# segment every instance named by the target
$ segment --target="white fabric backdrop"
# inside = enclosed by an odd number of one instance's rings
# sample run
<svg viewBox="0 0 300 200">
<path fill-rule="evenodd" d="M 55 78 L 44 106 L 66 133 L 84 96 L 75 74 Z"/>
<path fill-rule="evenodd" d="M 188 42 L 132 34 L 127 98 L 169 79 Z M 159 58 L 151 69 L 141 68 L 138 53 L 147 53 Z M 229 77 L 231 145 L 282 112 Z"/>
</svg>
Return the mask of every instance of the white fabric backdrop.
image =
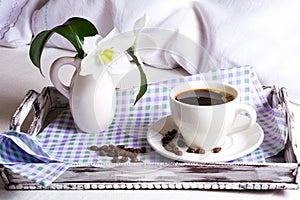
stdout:
<svg viewBox="0 0 300 200">
<path fill-rule="evenodd" d="M 176 1 L 168 0 L 161 1 L 157 0 L 104 0 L 92 1 L 84 0 L 79 2 L 71 0 L 57 1 L 44 1 L 32 0 L 12 1 L 2 0 L 0 4 L 0 17 L 2 26 L 0 33 L 0 45 L 16 47 L 16 46 L 30 43 L 31 37 L 43 30 L 51 28 L 66 21 L 69 17 L 76 16 L 84 17 L 92 21 L 97 27 L 101 35 L 105 35 L 115 26 L 122 31 L 127 31 L 132 29 L 134 21 L 145 13 L 151 18 L 148 27 L 158 27 L 175 31 L 189 38 L 199 46 L 204 47 L 214 64 L 192 66 L 184 60 L 174 56 L 161 52 L 152 57 L 144 58 L 145 62 L 160 68 L 168 68 L 180 65 L 191 73 L 197 73 L 212 68 L 221 68 L 248 65 L 253 66 L 264 84 L 274 84 L 287 87 L 293 100 L 300 102 L 300 92 L 297 74 L 300 70 L 300 1 L 296 0 L 241 0 L 237 1 L 231 0 L 180 0 Z M 56 35 L 49 43 L 50 47 L 71 48 L 66 40 Z M 201 55 L 203 49 L 186 49 L 183 59 L 193 54 Z M 169 43 L 174 42 L 171 35 L 165 38 Z"/>
</svg>

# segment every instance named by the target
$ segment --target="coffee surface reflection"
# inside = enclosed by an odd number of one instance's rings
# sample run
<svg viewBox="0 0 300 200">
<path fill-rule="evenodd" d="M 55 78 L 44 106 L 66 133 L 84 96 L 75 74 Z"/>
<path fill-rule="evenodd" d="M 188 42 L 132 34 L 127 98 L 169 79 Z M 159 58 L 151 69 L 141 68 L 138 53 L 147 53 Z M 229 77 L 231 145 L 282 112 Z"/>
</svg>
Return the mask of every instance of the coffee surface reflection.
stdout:
<svg viewBox="0 0 300 200">
<path fill-rule="evenodd" d="M 175 99 L 180 102 L 192 105 L 204 106 L 217 105 L 226 103 L 231 101 L 235 98 L 234 95 L 227 93 L 227 92 L 214 89 L 206 88 L 208 89 L 199 89 L 187 90 L 180 93 L 176 95 Z"/>
</svg>

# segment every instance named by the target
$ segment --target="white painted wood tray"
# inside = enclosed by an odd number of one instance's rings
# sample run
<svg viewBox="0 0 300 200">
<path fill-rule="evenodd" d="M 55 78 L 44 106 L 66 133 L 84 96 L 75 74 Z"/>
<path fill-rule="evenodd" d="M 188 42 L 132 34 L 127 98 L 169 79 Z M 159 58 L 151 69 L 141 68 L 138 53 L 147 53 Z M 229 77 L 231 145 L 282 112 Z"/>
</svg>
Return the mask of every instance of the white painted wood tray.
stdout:
<svg viewBox="0 0 300 200">
<path fill-rule="evenodd" d="M 0 165 L 1 171 L 1 176 L 5 184 L 6 189 L 13 190 L 38 190 L 42 189 L 51 190 L 62 190 L 115 189 L 192 189 L 197 190 L 202 189 L 225 190 L 271 190 L 298 189 L 299 185 L 299 159 L 296 153 L 298 151 L 292 127 L 293 115 L 288 106 L 287 93 L 283 87 L 278 90 L 281 95 L 271 98 L 273 103 L 279 109 L 284 109 L 287 117 L 288 131 L 288 140 L 284 149 L 280 154 L 275 157 L 269 158 L 266 163 L 180 163 L 176 162 L 170 163 L 121 163 L 75 164 L 70 168 L 49 186 L 45 187 L 34 183 L 14 173 Z M 12 118 L 10 128 L 19 131 L 25 129 L 28 134 L 35 136 L 63 110 L 68 107 L 67 100 L 55 89 L 51 87 L 47 87 L 40 93 L 30 90 Z M 135 171 L 146 172 L 155 170 L 160 173 L 138 173 L 140 175 L 129 173 L 134 170 Z M 24 121 L 28 121 L 32 114 L 30 127 L 26 128 Z M 267 93 L 270 97 L 275 88 Z"/>
</svg>

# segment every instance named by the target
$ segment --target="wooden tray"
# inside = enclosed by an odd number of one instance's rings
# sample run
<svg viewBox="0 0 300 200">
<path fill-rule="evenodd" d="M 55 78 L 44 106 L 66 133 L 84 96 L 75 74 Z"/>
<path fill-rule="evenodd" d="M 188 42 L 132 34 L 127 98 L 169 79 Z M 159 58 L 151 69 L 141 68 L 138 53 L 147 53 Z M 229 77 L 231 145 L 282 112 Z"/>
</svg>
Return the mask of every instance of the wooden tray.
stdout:
<svg viewBox="0 0 300 200">
<path fill-rule="evenodd" d="M 266 163 L 179 163 L 175 162 L 171 163 L 123 163 L 125 164 L 103 163 L 75 164 L 51 184 L 50 186 L 44 187 L 28 180 L 12 172 L 6 168 L 0 166 L 1 170 L 1 176 L 4 182 L 6 189 L 13 190 L 30 190 L 45 189 L 50 190 L 54 189 L 69 190 L 74 189 L 78 190 L 97 189 L 193 189 L 197 190 L 201 189 L 226 190 L 267 190 L 298 189 L 299 175 L 299 159 L 295 153 L 298 151 L 292 127 L 293 116 L 288 107 L 287 92 L 283 87 L 277 90 L 278 95 L 274 95 L 275 86 L 268 93 L 272 103 L 278 109 L 282 109 L 286 112 L 288 128 L 288 138 L 286 146 L 284 150 L 276 156 L 268 159 Z M 68 107 L 68 101 L 54 87 L 46 87 L 40 94 L 32 90 L 29 91 L 12 118 L 10 126 L 11 129 L 24 132 L 24 128 L 28 129 L 26 132 L 34 137 L 63 110 Z M 29 126 L 24 125 L 26 121 L 32 122 Z M 130 171 L 137 171 L 142 173 L 130 173 Z"/>
</svg>

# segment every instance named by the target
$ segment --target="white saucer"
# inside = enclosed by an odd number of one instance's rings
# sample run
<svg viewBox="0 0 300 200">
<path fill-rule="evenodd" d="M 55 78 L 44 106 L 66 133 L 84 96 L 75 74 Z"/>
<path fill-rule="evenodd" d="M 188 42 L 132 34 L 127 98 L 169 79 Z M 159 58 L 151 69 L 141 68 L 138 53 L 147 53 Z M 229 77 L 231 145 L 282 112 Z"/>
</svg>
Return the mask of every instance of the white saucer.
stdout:
<svg viewBox="0 0 300 200">
<path fill-rule="evenodd" d="M 155 151 L 163 156 L 174 160 L 186 162 L 217 162 L 230 161 L 238 158 L 250 153 L 258 148 L 262 142 L 264 137 L 264 134 L 262 129 L 257 123 L 253 126 L 247 130 L 227 135 L 221 150 L 219 153 L 207 153 L 203 154 L 187 153 L 186 150 L 187 147 L 178 147 L 183 153 L 182 157 L 175 154 L 166 150 L 162 145 L 161 140 L 163 136 L 168 131 L 177 128 L 171 116 L 167 116 L 159 120 L 150 127 L 147 134 L 147 139 L 149 144 Z M 248 122 L 249 118 L 239 115 L 236 120 L 234 126 L 240 126 L 240 125 Z"/>
</svg>

